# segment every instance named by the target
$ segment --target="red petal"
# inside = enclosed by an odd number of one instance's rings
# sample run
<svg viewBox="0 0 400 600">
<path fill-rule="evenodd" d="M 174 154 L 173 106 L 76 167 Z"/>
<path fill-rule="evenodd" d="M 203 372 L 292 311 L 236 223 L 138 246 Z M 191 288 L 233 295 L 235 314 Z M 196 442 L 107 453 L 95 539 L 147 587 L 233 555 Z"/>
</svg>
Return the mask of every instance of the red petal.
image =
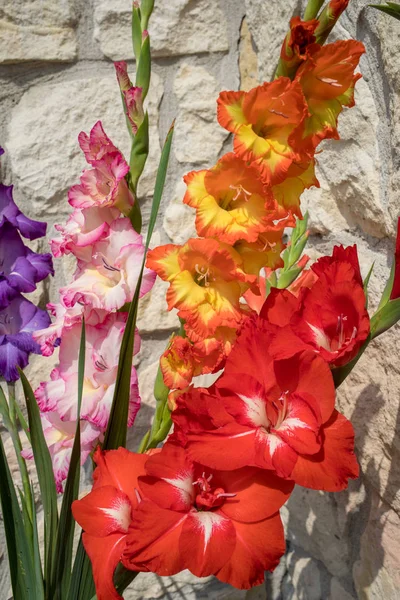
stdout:
<svg viewBox="0 0 400 600">
<path fill-rule="evenodd" d="M 125 541 L 126 535 L 116 534 L 112 534 L 104 538 L 100 538 L 84 533 L 82 537 L 83 544 L 92 564 L 93 576 L 96 588 L 97 600 L 123 600 L 121 596 L 116 592 L 113 582 L 113 575 L 116 567 L 120 560 L 125 547 Z"/>
<path fill-rule="evenodd" d="M 298 484 L 308 488 L 334 492 L 347 488 L 349 478 L 354 479 L 358 477 L 359 471 L 358 463 L 354 451 L 354 432 L 352 424 L 345 417 L 335 410 L 331 418 L 321 430 L 322 438 L 322 446 L 319 454 L 309 457 L 299 456 L 291 477 Z"/>
<path fill-rule="evenodd" d="M 138 509 L 134 511 L 130 529 L 126 538 L 126 547 L 123 558 L 123 563 L 128 569 L 137 570 L 148 570 L 162 576 L 173 575 L 187 567 L 187 555 L 179 552 L 179 541 L 184 523 L 188 515 L 160 508 L 152 502 L 146 500 L 141 502 Z"/>
<path fill-rule="evenodd" d="M 292 481 L 284 480 L 271 471 L 249 467 L 245 467 L 234 471 L 220 471 L 213 474 L 213 485 L 223 488 L 226 493 L 235 493 L 233 498 L 228 497 L 218 511 L 236 521 L 247 522 L 255 522 L 266 518 L 277 512 L 286 501 L 292 492 L 294 485 Z"/>
<path fill-rule="evenodd" d="M 131 504 L 128 496 L 124 493 L 111 486 L 104 486 L 100 488 L 94 489 L 86 496 L 80 500 L 73 501 L 72 510 L 75 519 L 87 534 L 97 537 L 103 537 L 115 532 L 127 533 L 131 517 Z"/>
<path fill-rule="evenodd" d="M 279 477 L 287 478 L 291 476 L 294 467 L 298 458 L 297 453 L 287 444 L 276 435 L 271 433 L 267 435 L 267 445 L 265 453 L 266 463 L 267 461 L 267 456 L 271 462 L 274 469 Z"/>
<path fill-rule="evenodd" d="M 195 461 L 215 469 L 226 470 L 231 470 L 255 464 L 255 441 L 257 430 L 244 427 L 233 423 L 214 431 L 199 433 L 192 433 L 188 439 L 188 449 L 190 457 Z"/>
<path fill-rule="evenodd" d="M 186 556 L 186 567 L 195 575 L 199 577 L 204 577 L 213 574 L 224 565 L 228 561 L 232 554 L 235 546 L 236 539 L 234 526 L 231 520 L 226 518 L 218 512 L 208 511 L 200 512 L 194 511 L 188 515 L 183 527 L 179 542 L 179 550 L 182 555 Z"/>
<path fill-rule="evenodd" d="M 193 475 L 193 466 L 187 457 L 187 452 L 182 448 L 171 443 L 167 442 L 163 447 L 160 453 L 149 458 L 146 465 L 146 470 L 149 476 L 141 477 L 139 481 L 140 489 L 144 496 L 156 503 L 159 507 L 179 511 L 189 510 L 194 500 Z"/>
<path fill-rule="evenodd" d="M 148 455 L 133 453 L 121 447 L 116 450 L 102 451 L 99 446 L 94 453 L 94 460 L 97 465 L 93 475 L 94 482 L 93 489 L 109 485 L 121 490 L 129 497 L 132 507 L 136 509 L 137 503 L 137 497 L 135 491 L 138 487 L 138 477 L 145 474 L 144 466 L 148 458 Z"/>
<path fill-rule="evenodd" d="M 272 288 L 268 297 L 264 304 L 259 317 L 266 319 L 269 323 L 283 327 L 289 323 L 294 313 L 297 309 L 299 304 L 299 300 L 287 290 L 279 290 L 276 288 Z"/>
<path fill-rule="evenodd" d="M 309 454 L 314 454 L 318 452 L 321 445 L 318 439 L 318 435 L 320 427 L 320 423 L 310 405 L 303 399 L 296 394 L 292 394 L 289 399 L 287 416 L 279 427 L 274 432 L 292 448 L 296 453 Z"/>
<path fill-rule="evenodd" d="M 216 575 L 218 579 L 240 589 L 246 589 L 264 583 L 264 570 L 273 570 L 278 564 L 281 557 L 285 551 L 285 544 L 283 528 L 279 514 L 277 514 L 271 518 L 251 524 L 235 522 L 236 536 L 236 544 L 234 552 L 228 562 Z"/>
<path fill-rule="evenodd" d="M 390 297 L 390 301 L 400 297 L 400 216 L 398 219 L 397 234 L 395 251 L 394 262 L 394 276 L 393 285 Z"/>
</svg>

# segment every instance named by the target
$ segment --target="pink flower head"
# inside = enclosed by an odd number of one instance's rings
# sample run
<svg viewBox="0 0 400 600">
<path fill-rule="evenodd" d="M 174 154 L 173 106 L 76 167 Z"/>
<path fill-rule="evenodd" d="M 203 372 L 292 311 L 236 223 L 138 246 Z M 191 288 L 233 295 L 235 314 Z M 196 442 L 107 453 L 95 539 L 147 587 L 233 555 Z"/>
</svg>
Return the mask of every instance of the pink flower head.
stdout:
<svg viewBox="0 0 400 600">
<path fill-rule="evenodd" d="M 93 169 L 89 169 L 84 171 L 80 179 L 81 183 L 70 188 L 68 195 L 68 201 L 73 207 L 82 209 L 95 206 L 100 207 L 115 207 L 125 214 L 129 213 L 134 203 L 135 199 L 126 182 L 125 177 L 129 170 L 129 166 L 126 162 L 121 153 L 119 151 L 107 155 L 100 160 L 92 161 Z"/>
<path fill-rule="evenodd" d="M 104 131 L 101 121 L 97 121 L 91 130 L 89 135 L 83 132 L 80 133 L 78 137 L 79 144 L 85 155 L 86 161 L 90 164 L 103 159 L 108 154 L 120 151 L 116 148 L 113 144 Z"/>
<path fill-rule="evenodd" d="M 55 225 L 55 229 L 61 234 L 57 237 L 50 240 L 50 244 L 53 255 L 57 258 L 71 253 L 75 255 L 77 259 L 89 261 L 92 254 L 92 247 L 95 242 L 107 236 L 109 229 L 109 225 L 116 219 L 120 217 L 120 211 L 115 208 L 109 207 L 93 206 L 89 208 L 79 209 L 75 209 L 65 225 Z"/>
<path fill-rule="evenodd" d="M 115 220 L 110 226 L 109 235 L 104 239 L 100 240 L 93 245 L 93 254 L 90 262 L 80 261 L 74 282 L 60 290 L 63 303 L 68 307 L 72 307 L 78 302 L 100 309 L 111 311 L 116 310 L 132 300 L 136 287 L 144 254 L 144 247 L 141 236 L 134 231 L 129 219 L 125 218 Z M 146 294 L 153 286 L 155 279 L 155 272 L 145 268 L 143 276 L 140 296 Z"/>
<path fill-rule="evenodd" d="M 138 128 L 143 121 L 144 116 L 142 92 L 142 88 L 133 86 L 127 72 L 127 65 L 125 61 L 115 62 L 114 65 L 120 90 L 123 97 L 127 116 L 131 124 L 133 134 L 136 134 Z"/>
<path fill-rule="evenodd" d="M 51 456 L 57 492 L 61 493 L 63 490 L 62 482 L 67 478 L 76 429 L 76 421 L 63 421 L 55 410 L 51 412 L 41 413 L 41 418 L 43 431 Z M 82 420 L 80 424 L 81 436 L 81 464 L 83 465 L 90 453 L 96 445 L 102 438 L 102 431 L 90 422 Z M 32 450 L 27 450 L 22 452 L 22 456 L 26 459 L 32 459 L 33 455 Z"/>
<path fill-rule="evenodd" d="M 117 61 L 119 62 L 114 62 L 114 66 L 118 82 L 121 92 L 127 91 L 133 86 L 131 81 L 127 72 L 127 63 L 124 61 Z"/>
<path fill-rule="evenodd" d="M 85 370 L 81 418 L 88 421 L 104 432 L 106 428 L 113 398 L 117 373 L 120 348 L 126 320 L 126 313 L 113 313 L 107 317 L 104 322 L 96 326 L 86 325 L 86 334 Z M 63 330 L 62 341 L 60 346 L 59 365 L 51 372 L 51 380 L 40 384 L 35 393 L 39 407 L 43 412 L 52 411 L 57 411 L 62 421 L 74 421 L 77 417 L 76 397 L 78 382 L 78 362 L 81 333 L 81 325 L 77 323 Z M 132 367 L 131 382 L 130 406 L 128 426 L 132 425 L 140 405 L 136 370 Z M 138 352 L 140 348 L 140 338 L 136 334 L 134 353 Z"/>
</svg>

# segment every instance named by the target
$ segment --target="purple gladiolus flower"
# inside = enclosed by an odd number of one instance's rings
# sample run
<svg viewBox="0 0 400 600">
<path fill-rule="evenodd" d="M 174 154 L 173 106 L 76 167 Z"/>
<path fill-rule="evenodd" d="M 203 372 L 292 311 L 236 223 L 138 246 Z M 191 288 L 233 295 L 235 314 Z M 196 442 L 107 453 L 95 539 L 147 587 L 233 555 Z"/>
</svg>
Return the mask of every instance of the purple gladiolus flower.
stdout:
<svg viewBox="0 0 400 600">
<path fill-rule="evenodd" d="M 50 318 L 46 311 L 40 309 L 19 294 L 17 297 L 13 299 L 7 307 L 0 311 L 0 373 L 6 381 L 16 381 L 19 377 L 17 367 L 24 368 L 28 363 L 30 353 L 40 354 L 40 346 L 33 340 L 32 335 L 34 331 L 48 327 L 50 324 Z"/>
<path fill-rule="evenodd" d="M 0 157 L 3 153 L 4 155 L 4 150 L 1 146 L 0 148 Z"/>
<path fill-rule="evenodd" d="M 54 272 L 51 254 L 39 254 L 34 252 L 25 246 L 16 228 L 7 221 L 0 228 L 0 309 L 5 308 L 11 300 L 20 293 L 27 293 L 36 290 L 36 283 L 46 278 L 50 273 L 54 276 Z"/>
<path fill-rule="evenodd" d="M 42 237 L 46 234 L 47 225 L 46 223 L 33 220 L 27 217 L 22 213 L 14 202 L 12 194 L 13 186 L 6 186 L 0 183 L 0 227 L 7 222 L 11 224 L 20 231 L 25 238 L 32 240 Z"/>
</svg>

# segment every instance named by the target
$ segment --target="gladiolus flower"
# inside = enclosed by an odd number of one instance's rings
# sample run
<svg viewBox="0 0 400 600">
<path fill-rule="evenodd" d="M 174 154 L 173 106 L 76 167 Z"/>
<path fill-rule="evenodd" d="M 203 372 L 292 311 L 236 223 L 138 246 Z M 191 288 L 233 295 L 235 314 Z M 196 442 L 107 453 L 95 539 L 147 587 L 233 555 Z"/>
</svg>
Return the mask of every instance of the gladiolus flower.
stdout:
<svg viewBox="0 0 400 600">
<path fill-rule="evenodd" d="M 91 165 L 95 164 L 99 161 L 104 160 L 105 156 L 109 154 L 114 155 L 114 153 L 119 153 L 119 151 L 105 133 L 101 121 L 97 121 L 88 135 L 82 131 L 78 137 L 79 144 L 85 155 L 86 161 Z"/>
<path fill-rule="evenodd" d="M 138 128 L 143 121 L 144 117 L 143 101 L 142 92 L 142 88 L 133 86 L 132 82 L 131 82 L 127 72 L 127 64 L 125 61 L 122 61 L 114 63 L 118 82 L 125 106 L 126 110 L 126 113 L 132 127 L 133 134 L 136 134 Z"/>
<path fill-rule="evenodd" d="M 210 391 L 198 387 L 177 398 L 177 407 L 172 416 L 180 441 L 186 444 L 190 458 L 215 469 L 234 469 L 249 466 L 275 470 L 280 477 L 288 478 L 303 486 L 330 491 L 337 491 L 347 486 L 347 479 L 358 477 L 358 466 L 353 452 L 354 435 L 351 423 L 334 410 L 335 390 L 332 376 L 328 364 L 321 358 L 310 351 L 295 354 L 285 360 L 275 360 L 270 349 L 273 337 L 269 325 L 265 325 L 261 319 L 245 325 L 226 363 L 224 373 Z M 281 328 L 275 336 L 285 336 L 285 330 Z"/>
<path fill-rule="evenodd" d="M 300 198 L 304 190 L 314 186 L 321 187 L 315 175 L 315 160 L 309 162 L 299 163 L 293 163 L 288 171 L 286 179 L 282 182 L 272 187 L 272 191 L 277 202 L 284 210 L 288 211 L 297 217 L 302 218 L 302 213 L 300 207 Z M 294 224 L 284 222 L 284 226 L 294 226 Z"/>
<path fill-rule="evenodd" d="M 190 239 L 185 245 L 181 246 L 171 244 L 159 247 L 148 252 L 147 266 L 155 271 L 163 280 L 171 282 L 167 294 L 167 301 L 169 310 L 176 306 L 178 314 L 197 335 L 203 338 L 213 335 L 218 326 L 236 327 L 240 324 L 242 317 L 239 300 L 242 293 L 256 277 L 248 276 L 242 271 L 242 258 L 232 247 L 213 239 Z"/>
<path fill-rule="evenodd" d="M 114 571 L 121 558 L 126 546 L 126 542 L 132 515 L 139 505 L 140 499 L 138 480 L 140 476 L 145 474 L 144 466 L 148 457 L 142 454 L 135 454 L 123 448 L 104 452 L 98 448 L 94 455 L 94 460 L 97 466 L 93 474 L 94 483 L 92 491 L 82 499 L 74 501 L 72 505 L 72 510 L 74 517 L 84 531 L 82 538 L 83 544 L 92 564 L 94 581 L 98 600 L 123 600 L 114 588 L 113 579 Z"/>
<path fill-rule="evenodd" d="M 243 160 L 248 161 L 258 169 L 261 177 L 266 183 L 275 184 L 283 181 L 292 163 L 302 158 L 304 152 L 301 146 L 301 132 L 304 120 L 307 114 L 307 108 L 301 88 L 298 82 L 292 82 L 287 78 L 281 77 L 273 82 L 264 84 L 255 88 L 248 92 L 222 92 L 218 100 L 218 120 L 221 126 L 234 134 L 234 151 Z"/>
<path fill-rule="evenodd" d="M 321 47 L 316 46 L 310 51 L 308 60 L 302 64 L 297 73 L 296 80 L 300 85 L 306 99 L 310 116 L 306 118 L 305 123 L 304 138 L 310 140 L 311 145 L 314 149 L 322 139 L 329 138 L 339 139 L 337 128 L 337 118 L 343 106 L 349 107 L 354 106 L 354 87 L 361 74 L 353 74 L 358 64 L 361 56 L 365 51 L 364 45 L 360 42 L 351 40 L 337 42 Z"/>
<path fill-rule="evenodd" d="M 55 225 L 55 229 L 60 232 L 60 236 L 50 240 L 51 249 L 54 256 L 58 257 L 72 253 L 79 260 L 83 260 L 89 262 L 92 255 L 92 248 L 95 243 L 108 235 L 111 223 L 120 217 L 120 212 L 117 208 L 91 206 L 93 207 L 82 209 L 75 209 L 68 219 L 66 225 Z"/>
<path fill-rule="evenodd" d="M 14 202 L 12 192 L 14 186 L 6 186 L 0 183 L 0 228 L 6 223 L 10 223 L 14 227 L 19 230 L 22 236 L 31 240 L 33 240 L 42 237 L 46 234 L 47 225 L 46 223 L 33 220 L 27 217 L 22 213 Z"/>
<path fill-rule="evenodd" d="M 279 345 L 274 343 L 274 351 L 282 358 L 289 356 L 296 350 L 310 348 L 317 352 L 334 367 L 346 364 L 356 356 L 361 345 L 366 339 L 370 330 L 370 324 L 358 261 L 356 246 L 345 248 L 338 246 L 334 248 L 332 257 L 323 257 L 311 267 L 317 280 L 309 287 L 302 287 L 298 299 L 284 291 L 286 301 L 292 308 L 292 313 L 289 321 L 290 327 L 285 336 L 279 336 Z M 271 308 L 269 298 L 260 316 L 281 326 L 285 326 L 287 322 L 278 308 Z"/>
<path fill-rule="evenodd" d="M 83 388 L 83 398 L 81 410 L 81 418 L 89 421 L 102 431 L 106 430 L 114 392 L 119 358 L 119 351 L 125 327 L 126 313 L 112 313 L 98 326 L 85 325 L 86 338 L 85 369 Z M 58 367 L 52 371 L 50 382 L 41 383 L 35 393 L 39 407 L 43 411 L 57 411 L 62 420 L 72 421 L 77 419 L 76 393 L 78 382 L 78 362 L 81 333 L 81 323 L 77 323 L 63 330 Z M 136 370 L 132 366 L 128 426 L 132 425 L 140 405 Z M 136 334 L 134 352 L 138 352 L 140 348 L 140 338 Z"/>
<path fill-rule="evenodd" d="M 274 474 L 251 468 L 227 472 L 217 472 L 190 461 L 183 449 L 167 442 L 159 453 L 148 458 L 145 467 L 146 475 L 138 478 L 139 493 L 142 500 L 132 514 L 132 519 L 126 539 L 122 562 L 129 569 L 150 571 L 162 576 L 172 575 L 187 568 L 196 576 L 201 577 L 213 574 L 220 580 L 241 589 L 246 589 L 263 582 L 265 570 L 273 570 L 277 565 L 285 547 L 282 526 L 278 511 L 291 492 L 293 484 L 279 479 Z"/>
<path fill-rule="evenodd" d="M 79 261 L 75 279 L 70 285 L 60 289 L 61 298 L 66 307 L 71 307 L 80 302 L 93 308 L 102 309 L 109 311 L 118 309 L 133 299 L 144 254 L 144 247 L 141 236 L 135 232 L 128 218 L 120 218 L 111 223 L 107 237 L 98 241 L 93 244 L 90 262 Z M 143 275 L 140 296 L 145 294 L 152 288 L 156 274 L 146 268 Z"/>
<path fill-rule="evenodd" d="M 189 173 L 183 178 L 188 187 L 183 202 L 196 209 L 196 229 L 199 236 L 204 237 L 214 237 L 223 242 L 232 244 L 241 239 L 251 242 L 255 241 L 260 233 L 273 226 L 273 221 L 276 217 L 278 209 L 271 193 L 259 179 L 257 169 L 250 167 L 233 153 L 229 153 L 220 159 L 212 169 Z"/>
<path fill-rule="evenodd" d="M 50 321 L 49 315 L 19 294 L 4 308 L 0 310 L 0 374 L 7 381 L 16 381 L 19 377 L 17 367 L 23 368 L 27 366 L 30 353 L 40 354 L 40 346 L 33 340 L 32 333 L 49 325 Z"/>
<path fill-rule="evenodd" d="M 283 229 L 260 234 L 255 242 L 250 243 L 243 241 L 237 242 L 234 247 L 243 260 L 243 270 L 248 273 L 258 277 L 261 269 L 267 267 L 274 270 L 283 266 L 283 262 L 281 254 L 285 247 L 282 241 Z"/>
</svg>

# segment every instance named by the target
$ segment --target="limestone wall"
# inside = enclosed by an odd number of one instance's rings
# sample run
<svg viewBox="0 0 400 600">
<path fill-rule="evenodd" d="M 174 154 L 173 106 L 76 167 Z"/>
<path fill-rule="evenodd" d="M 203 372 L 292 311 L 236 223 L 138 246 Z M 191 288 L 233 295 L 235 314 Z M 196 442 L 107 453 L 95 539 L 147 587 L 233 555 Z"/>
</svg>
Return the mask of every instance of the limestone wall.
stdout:
<svg viewBox="0 0 400 600">
<path fill-rule="evenodd" d="M 2 0 L 0 7 L 0 143 L 8 152 L 2 159 L 4 183 L 15 183 L 15 200 L 28 215 L 48 221 L 50 226 L 65 219 L 69 211 L 66 194 L 68 187 L 77 181 L 85 162 L 77 144 L 77 133 L 88 130 L 100 118 L 109 136 L 128 155 L 129 143 L 112 62 L 124 58 L 134 72 L 130 35 L 130 0 Z M 357 434 L 357 451 L 363 475 L 340 495 L 297 489 L 283 512 L 287 523 L 288 551 L 276 573 L 267 582 L 268 600 L 400 600 L 400 344 L 398 327 L 369 348 L 339 394 L 340 409 L 353 421 Z M 216 122 L 216 98 L 221 89 L 247 89 L 271 77 L 289 18 L 300 10 L 302 0 L 157 0 L 150 28 L 155 68 L 149 98 L 151 153 L 139 191 L 146 217 L 161 146 L 172 119 L 177 118 L 170 172 L 154 243 L 181 242 L 194 233 L 192 210 L 181 203 L 184 188 L 181 179 L 186 171 L 210 166 L 229 148 L 230 140 Z M 376 304 L 388 273 L 388 259 L 393 249 L 395 219 L 400 212 L 400 62 L 400 23 L 367 7 L 368 0 L 352 0 L 334 35 L 342 38 L 355 37 L 365 43 L 368 52 L 361 60 L 362 79 L 356 86 L 356 108 L 342 114 L 339 130 L 343 139 L 324 143 L 317 170 L 322 188 L 308 191 L 303 203 L 311 214 L 311 256 L 330 253 L 333 243 L 358 244 L 363 273 L 375 262 L 371 283 L 371 308 Z M 135 440 L 144 432 L 152 414 L 152 385 L 159 355 L 176 323 L 175 315 L 165 312 L 164 285 L 159 281 L 140 309 L 139 325 L 144 343 L 138 359 L 143 407 L 133 433 Z M 214 580 L 199 581 L 185 574 L 164 580 L 148 575 L 139 576 L 127 598 L 265 598 L 264 588 L 246 594 L 221 585 Z M 56 260 L 57 275 L 51 283 L 43 285 L 36 295 L 43 303 L 56 297 L 56 288 L 70 276 L 72 266 Z M 32 364 L 29 375 L 35 384 L 47 377 L 54 360 L 38 358 Z M 10 598 L 2 535 L 0 542 L 0 599 Z M 39 240 L 36 246 L 43 250 L 45 243 Z"/>
</svg>

